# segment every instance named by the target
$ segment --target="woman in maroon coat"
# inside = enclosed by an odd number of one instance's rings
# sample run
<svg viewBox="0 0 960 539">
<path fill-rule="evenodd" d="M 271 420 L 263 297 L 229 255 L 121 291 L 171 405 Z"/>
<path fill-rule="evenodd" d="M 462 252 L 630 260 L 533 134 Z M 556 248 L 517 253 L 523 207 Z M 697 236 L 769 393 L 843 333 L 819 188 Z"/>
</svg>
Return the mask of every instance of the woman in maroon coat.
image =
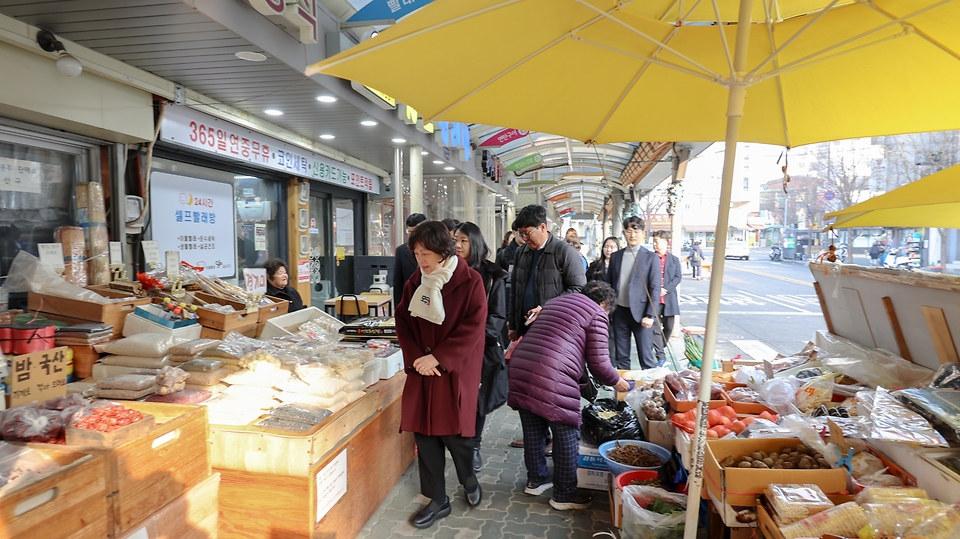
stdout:
<svg viewBox="0 0 960 539">
<path fill-rule="evenodd" d="M 420 224 L 411 234 L 408 243 L 420 267 L 406 283 L 396 314 L 397 334 L 403 353 L 407 376 L 402 397 L 401 431 L 414 432 L 417 445 L 421 492 L 432 501 L 412 517 L 411 523 L 418 528 L 428 528 L 437 520 L 450 514 L 451 506 L 445 491 L 445 449 L 450 452 L 468 504 L 471 508 L 481 503 L 482 491 L 473 469 L 474 441 L 487 312 L 487 304 L 481 276 L 455 254 L 455 243 L 442 222 L 430 221 Z"/>
</svg>

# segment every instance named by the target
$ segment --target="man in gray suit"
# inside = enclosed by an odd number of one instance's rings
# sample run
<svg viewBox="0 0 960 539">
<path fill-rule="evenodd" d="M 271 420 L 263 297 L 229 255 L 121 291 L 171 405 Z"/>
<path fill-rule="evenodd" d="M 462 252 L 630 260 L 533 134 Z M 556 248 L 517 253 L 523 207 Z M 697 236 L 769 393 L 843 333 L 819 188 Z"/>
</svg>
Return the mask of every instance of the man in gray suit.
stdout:
<svg viewBox="0 0 960 539">
<path fill-rule="evenodd" d="M 655 231 L 653 235 L 653 244 L 658 260 L 662 286 L 659 301 L 655 299 L 655 303 L 659 303 L 658 312 L 660 319 L 660 324 L 655 324 L 653 328 L 654 332 L 653 344 L 658 365 L 663 365 L 666 359 L 665 349 L 673 331 L 675 318 L 680 313 L 677 288 L 682 278 L 681 264 L 678 258 L 667 251 L 671 233 L 664 231 Z"/>
<path fill-rule="evenodd" d="M 617 305 L 612 316 L 613 336 L 616 354 L 615 365 L 617 369 L 630 369 L 631 334 L 637 344 L 638 354 L 642 368 L 652 368 L 658 366 L 653 351 L 653 327 L 659 304 L 652 301 L 661 296 L 661 284 L 659 258 L 656 254 L 642 247 L 645 224 L 640 217 L 632 216 L 623 221 L 623 230 L 627 246 L 611 255 L 609 270 L 610 280 L 617 294 Z"/>
</svg>

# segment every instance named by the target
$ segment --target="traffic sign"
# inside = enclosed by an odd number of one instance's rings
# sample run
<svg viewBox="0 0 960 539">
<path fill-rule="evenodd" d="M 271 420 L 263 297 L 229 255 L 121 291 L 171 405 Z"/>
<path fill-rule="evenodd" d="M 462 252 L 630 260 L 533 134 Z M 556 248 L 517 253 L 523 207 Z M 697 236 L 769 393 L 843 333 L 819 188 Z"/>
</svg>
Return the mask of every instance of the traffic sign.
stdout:
<svg viewBox="0 0 960 539">
<path fill-rule="evenodd" d="M 831 201 L 835 198 L 836 194 L 832 191 L 825 191 L 824 196 L 825 200 L 830 201 Z"/>
</svg>

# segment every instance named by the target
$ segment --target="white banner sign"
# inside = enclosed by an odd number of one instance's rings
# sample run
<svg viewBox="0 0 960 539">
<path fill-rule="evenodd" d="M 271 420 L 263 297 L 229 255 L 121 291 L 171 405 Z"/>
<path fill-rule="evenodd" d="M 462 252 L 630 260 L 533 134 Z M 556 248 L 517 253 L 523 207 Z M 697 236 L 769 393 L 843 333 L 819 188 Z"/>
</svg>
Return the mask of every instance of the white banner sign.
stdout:
<svg viewBox="0 0 960 539">
<path fill-rule="evenodd" d="M 244 268 L 243 273 L 247 292 L 255 293 L 257 292 L 267 293 L 267 276 L 266 269 L 262 268 Z"/>
<path fill-rule="evenodd" d="M 325 182 L 356 190 L 378 194 L 381 190 L 379 177 L 253 131 L 183 106 L 168 106 L 161 125 L 161 140 L 250 164 Z"/>
<path fill-rule="evenodd" d="M 41 164 L 37 162 L 0 157 L 0 191 L 12 191 L 41 194 Z M 55 165 L 58 170 L 60 165 Z"/>
<path fill-rule="evenodd" d="M 230 184 L 204 180 L 155 171 L 151 174 L 151 183 L 152 235 L 160 251 L 179 251 L 181 260 L 195 266 L 204 268 L 204 274 L 219 277 L 233 277 L 236 272 L 236 259 L 237 239 L 235 231 L 233 188 Z"/>
</svg>

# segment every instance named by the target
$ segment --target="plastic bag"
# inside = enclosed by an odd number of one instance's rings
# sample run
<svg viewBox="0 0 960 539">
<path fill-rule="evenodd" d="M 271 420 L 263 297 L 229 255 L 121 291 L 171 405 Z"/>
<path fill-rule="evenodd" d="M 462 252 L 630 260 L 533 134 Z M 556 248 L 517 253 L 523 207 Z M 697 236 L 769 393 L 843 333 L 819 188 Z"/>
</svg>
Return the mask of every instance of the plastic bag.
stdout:
<svg viewBox="0 0 960 539">
<path fill-rule="evenodd" d="M 4 412 L 0 424 L 0 435 L 5 441 L 48 443 L 56 441 L 61 435 L 63 424 L 61 413 L 56 410 L 45 410 L 34 404 L 11 408 Z"/>
<path fill-rule="evenodd" d="M 146 333 L 135 335 L 97 346 L 97 351 L 108 354 L 158 358 L 164 356 L 171 347 L 187 342 L 187 339 L 168 335 Z"/>
<path fill-rule="evenodd" d="M 882 470 L 862 475 L 857 481 L 857 483 L 864 486 L 885 487 L 901 487 L 904 485 L 903 480 L 896 476 L 886 473 L 887 468 L 880 469 Z"/>
<path fill-rule="evenodd" d="M 960 389 L 960 363 L 952 362 L 942 364 L 935 374 L 931 386 L 935 388 L 950 389 Z"/>
<path fill-rule="evenodd" d="M 96 389 L 103 389 L 128 390 L 137 391 L 142 390 L 150 387 L 156 385 L 156 375 L 130 374 L 125 374 L 100 380 L 96 382 Z"/>
<path fill-rule="evenodd" d="M 276 418 L 307 423 L 314 425 L 318 424 L 331 415 L 329 410 L 314 406 L 294 404 L 285 404 L 279 406 L 272 411 L 271 415 Z"/>
<path fill-rule="evenodd" d="M 960 529 L 960 506 L 956 505 L 952 505 L 945 508 L 928 518 L 906 530 L 904 534 L 904 539 L 956 539 L 957 535 L 957 530 Z"/>
<path fill-rule="evenodd" d="M 219 360 L 205 359 L 193 359 L 182 364 L 178 367 L 181 369 L 188 372 L 213 372 L 224 367 L 224 362 Z"/>
<path fill-rule="evenodd" d="M 805 417 L 792 414 L 782 417 L 779 426 L 788 429 L 808 447 L 818 453 L 833 467 L 837 466 L 841 457 L 838 447 L 834 444 L 828 444 L 823 441 L 818 430 L 812 426 Z"/>
<path fill-rule="evenodd" d="M 788 377 L 784 378 L 777 378 L 765 381 L 757 390 L 763 402 L 772 407 L 778 409 L 783 406 L 794 403 L 796 398 L 796 393 L 803 384 L 803 381 L 793 377 Z"/>
<path fill-rule="evenodd" d="M 947 442 L 940 433 L 935 430 L 926 419 L 898 402 L 888 390 L 878 387 L 875 393 L 873 408 L 869 415 L 873 425 L 871 437 L 884 440 L 932 446 L 946 446 Z"/>
<path fill-rule="evenodd" d="M 946 438 L 951 445 L 960 445 L 960 392 L 949 389 L 908 389 L 894 392 L 893 395 L 902 403 L 928 420 L 933 427 Z"/>
<path fill-rule="evenodd" d="M 186 381 L 189 377 L 189 373 L 179 368 L 166 366 L 162 368 L 156 378 L 158 387 L 157 394 L 162 395 L 167 395 L 184 389 Z"/>
<path fill-rule="evenodd" d="M 793 523 L 834 507 L 834 503 L 829 500 L 818 485 L 810 484 L 771 484 L 764 491 L 771 505 L 779 519 L 779 524 L 784 525 Z"/>
<path fill-rule="evenodd" d="M 154 357 L 148 357 L 121 355 L 109 355 L 100 359 L 100 363 L 107 365 L 112 365 L 148 369 L 161 369 L 169 365 L 168 356 Z"/>
<path fill-rule="evenodd" d="M 621 530 L 623 539 L 682 539 L 684 535 L 687 499 L 686 495 L 674 493 L 655 487 L 632 485 L 626 485 L 623 490 L 623 522 Z M 659 511 L 672 511 L 666 515 Z"/>
<path fill-rule="evenodd" d="M 868 524 L 875 534 L 884 534 L 893 537 L 900 537 L 911 527 L 933 516 L 946 507 L 947 505 L 935 500 L 917 500 L 908 502 L 878 504 L 874 503 L 865 504 L 861 506 L 865 512 Z"/>
<path fill-rule="evenodd" d="M 758 390 L 767 379 L 765 372 L 763 370 L 747 366 L 749 367 L 741 367 L 734 372 L 734 382 L 745 384 L 752 389 Z"/>
<path fill-rule="evenodd" d="M 756 391 L 747 387 L 737 387 L 727 391 L 727 394 L 731 401 L 743 403 L 758 403 L 760 398 L 759 392 Z"/>
<path fill-rule="evenodd" d="M 0 441 L 0 495 L 6 492 L 34 482 L 44 475 L 57 470 L 61 467 L 55 460 L 41 452 L 30 448 L 13 446 Z"/>
<path fill-rule="evenodd" d="M 585 406 L 582 411 L 581 437 L 587 444 L 598 446 L 603 443 L 612 440 L 638 440 L 645 441 L 637 417 L 625 402 L 608 398 L 599 400 Z"/>
<path fill-rule="evenodd" d="M 867 487 L 857 495 L 854 501 L 859 504 L 873 503 L 896 502 L 902 501 L 905 499 L 928 499 L 928 494 L 924 489 L 918 488 L 898 488 L 876 487 Z"/>
<path fill-rule="evenodd" d="M 867 348 L 848 339 L 822 331 L 817 331 L 817 345 L 824 349 L 826 354 L 820 358 L 822 365 L 835 371 L 849 376 L 870 387 L 880 386 L 885 388 L 900 387 L 922 387 L 928 385 L 934 377 L 934 372 L 922 366 L 915 364 L 885 350 Z"/>
<path fill-rule="evenodd" d="M 169 353 L 177 355 L 196 355 L 208 349 L 217 347 L 221 342 L 220 340 L 212 339 L 196 339 L 171 347 L 168 351 Z"/>
<path fill-rule="evenodd" d="M 126 301 L 132 298 L 107 298 L 92 291 L 67 282 L 53 271 L 42 264 L 39 259 L 21 249 L 17 254 L 12 263 L 4 287 L 8 293 L 31 292 L 61 297 L 99 304 L 106 304 Z"/>
<path fill-rule="evenodd" d="M 215 358 L 234 359 L 238 360 L 250 353 L 260 350 L 276 350 L 276 347 L 259 340 L 248 337 L 236 332 L 230 332 L 217 347 L 205 350 L 201 355 L 205 358 Z"/>
<path fill-rule="evenodd" d="M 853 502 L 848 502 L 822 512 L 795 523 L 781 527 L 780 530 L 785 539 L 795 539 L 803 537 L 821 537 L 827 533 L 847 537 L 857 537 L 860 529 L 867 525 L 866 515 L 859 505 Z"/>
<path fill-rule="evenodd" d="M 863 452 L 855 454 L 851 461 L 851 472 L 855 480 L 865 476 L 878 472 L 882 472 L 886 469 L 879 457 L 867 452 Z"/>
<path fill-rule="evenodd" d="M 796 406 L 802 412 L 807 413 L 822 405 L 828 404 L 832 401 L 834 384 L 833 375 L 829 375 L 819 376 L 808 380 L 796 391 Z"/>
</svg>

